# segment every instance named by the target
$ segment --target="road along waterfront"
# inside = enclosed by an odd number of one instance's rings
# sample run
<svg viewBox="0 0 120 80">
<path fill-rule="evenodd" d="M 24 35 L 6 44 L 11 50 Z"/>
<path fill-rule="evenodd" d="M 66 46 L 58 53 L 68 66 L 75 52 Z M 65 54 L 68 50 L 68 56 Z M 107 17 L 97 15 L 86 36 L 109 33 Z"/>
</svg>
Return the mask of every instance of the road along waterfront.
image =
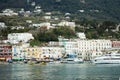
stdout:
<svg viewBox="0 0 120 80">
<path fill-rule="evenodd" d="M 0 80 L 119 80 L 120 74 L 120 64 L 92 64 L 88 63 L 78 64 L 44 64 L 46 65 L 38 64 L 33 64 L 33 65 L 17 63 L 13 63 L 11 64 L 0 64 Z"/>
</svg>

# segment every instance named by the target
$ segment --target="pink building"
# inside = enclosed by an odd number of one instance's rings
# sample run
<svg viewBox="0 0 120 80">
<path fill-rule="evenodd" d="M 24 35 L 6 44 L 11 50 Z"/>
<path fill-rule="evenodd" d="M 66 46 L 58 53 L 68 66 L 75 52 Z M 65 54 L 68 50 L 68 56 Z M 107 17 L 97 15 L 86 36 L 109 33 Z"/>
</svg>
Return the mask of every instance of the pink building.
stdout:
<svg viewBox="0 0 120 80">
<path fill-rule="evenodd" d="M 10 45 L 4 44 L 0 44 L 0 61 L 6 61 L 8 59 L 12 59 L 12 46 Z"/>
<path fill-rule="evenodd" d="M 112 47 L 115 48 L 120 48 L 120 41 L 112 41 Z"/>
</svg>

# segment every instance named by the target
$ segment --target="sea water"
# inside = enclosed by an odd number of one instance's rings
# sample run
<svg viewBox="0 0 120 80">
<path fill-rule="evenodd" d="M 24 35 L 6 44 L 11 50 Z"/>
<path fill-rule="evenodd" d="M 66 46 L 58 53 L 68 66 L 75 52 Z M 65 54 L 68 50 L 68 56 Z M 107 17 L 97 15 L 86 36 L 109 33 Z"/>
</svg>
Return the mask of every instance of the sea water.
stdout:
<svg viewBox="0 0 120 80">
<path fill-rule="evenodd" d="M 44 65 L 40 64 L 32 64 L 34 65 L 26 64 L 18 64 L 13 63 L 11 64 L 0 64 L 0 80 L 120 80 L 119 78 L 120 76 L 120 64 L 91 64 L 87 63 L 77 64 L 47 64 Z"/>
</svg>

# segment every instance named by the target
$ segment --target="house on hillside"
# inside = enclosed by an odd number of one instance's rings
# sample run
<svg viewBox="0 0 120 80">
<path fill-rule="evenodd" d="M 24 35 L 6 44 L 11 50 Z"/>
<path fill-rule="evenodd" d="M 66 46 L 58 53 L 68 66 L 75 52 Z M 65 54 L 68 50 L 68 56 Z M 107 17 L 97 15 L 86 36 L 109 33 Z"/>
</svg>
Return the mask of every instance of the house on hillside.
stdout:
<svg viewBox="0 0 120 80">
<path fill-rule="evenodd" d="M 58 23 L 58 26 L 67 26 L 74 30 L 75 30 L 75 26 L 76 26 L 75 22 L 61 21 L 63 22 Z"/>
<path fill-rule="evenodd" d="M 34 38 L 31 33 L 10 33 L 12 34 L 8 34 L 8 42 L 12 44 L 18 44 L 19 42 L 26 43 L 30 40 L 33 39 L 34 39 Z"/>
<path fill-rule="evenodd" d="M 4 22 L 0 22 L 0 28 L 6 28 L 7 27 Z"/>
<path fill-rule="evenodd" d="M 11 9 L 6 9 L 2 11 L 1 15 L 8 16 L 15 16 L 13 15 L 17 16 L 19 14 L 15 12 Z"/>
</svg>

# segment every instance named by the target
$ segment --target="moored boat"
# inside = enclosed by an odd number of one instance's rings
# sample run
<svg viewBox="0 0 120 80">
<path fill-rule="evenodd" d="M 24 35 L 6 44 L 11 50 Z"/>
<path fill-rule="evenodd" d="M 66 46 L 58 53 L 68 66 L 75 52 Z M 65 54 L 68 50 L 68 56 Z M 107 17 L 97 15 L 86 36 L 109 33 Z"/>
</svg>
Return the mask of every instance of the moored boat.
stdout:
<svg viewBox="0 0 120 80">
<path fill-rule="evenodd" d="M 120 53 L 110 53 L 112 54 L 108 54 L 98 57 L 94 58 L 92 61 L 93 63 L 98 64 L 120 64 Z"/>
<path fill-rule="evenodd" d="M 64 59 L 60 62 L 63 63 L 72 63 L 70 64 L 79 63 L 83 63 L 83 60 L 79 58 L 66 58 L 68 59 Z"/>
<path fill-rule="evenodd" d="M 65 58 L 61 60 L 61 63 L 73 63 L 71 64 L 78 63 L 83 63 L 83 61 L 80 57 L 79 59 L 75 53 L 69 53 L 71 54 L 66 54 Z"/>
</svg>

